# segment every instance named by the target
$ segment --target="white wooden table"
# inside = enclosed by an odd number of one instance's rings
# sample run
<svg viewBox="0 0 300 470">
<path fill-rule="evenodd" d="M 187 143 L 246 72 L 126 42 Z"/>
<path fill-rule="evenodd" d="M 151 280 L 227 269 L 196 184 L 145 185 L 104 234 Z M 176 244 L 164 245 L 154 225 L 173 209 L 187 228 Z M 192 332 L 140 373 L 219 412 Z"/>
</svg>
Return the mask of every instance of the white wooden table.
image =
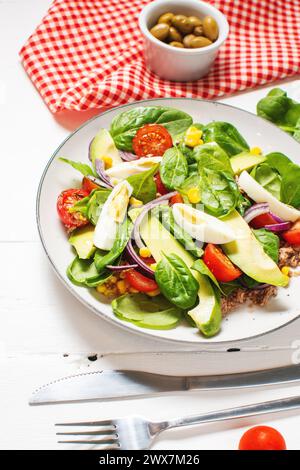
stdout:
<svg viewBox="0 0 300 470">
<path fill-rule="evenodd" d="M 53 151 L 69 132 L 98 111 L 79 113 L 68 112 L 56 117 L 52 116 L 23 70 L 17 55 L 21 46 L 45 13 L 50 4 L 50 0 L 1 0 L 0 5 L 0 100 L 1 184 L 0 261 L 0 449 L 57 449 L 53 423 L 59 421 L 121 416 L 134 413 L 156 419 L 174 417 L 178 414 L 197 413 L 207 410 L 266 400 L 299 393 L 300 386 L 245 391 L 197 393 L 154 399 L 120 402 L 28 407 L 28 397 L 33 389 L 58 377 L 84 371 L 105 368 L 133 368 L 176 373 L 178 366 L 192 360 L 196 373 L 224 372 L 224 364 L 230 363 L 232 369 L 240 371 L 248 364 L 252 369 L 290 363 L 292 354 L 296 355 L 300 344 L 300 322 L 295 322 L 288 328 L 255 342 L 243 344 L 240 352 L 230 353 L 223 349 L 176 354 L 177 347 L 136 336 L 113 327 L 91 313 L 74 299 L 58 281 L 43 253 L 36 229 L 35 216 L 35 197 L 42 170 Z M 268 417 L 207 427 L 198 427 L 166 433 L 154 446 L 159 449 L 235 449 L 244 430 L 257 422 L 273 425 L 283 433 L 290 449 L 300 449 L 299 431 L 300 413 L 287 416 Z M 228 98 L 222 101 L 255 112 L 256 101 L 266 93 L 266 88 Z M 294 98 L 300 100 L 300 81 L 294 80 L 281 84 Z M 142 354 L 146 352 L 173 351 L 169 356 Z M 96 354 L 98 359 L 92 362 L 88 358 Z"/>
</svg>

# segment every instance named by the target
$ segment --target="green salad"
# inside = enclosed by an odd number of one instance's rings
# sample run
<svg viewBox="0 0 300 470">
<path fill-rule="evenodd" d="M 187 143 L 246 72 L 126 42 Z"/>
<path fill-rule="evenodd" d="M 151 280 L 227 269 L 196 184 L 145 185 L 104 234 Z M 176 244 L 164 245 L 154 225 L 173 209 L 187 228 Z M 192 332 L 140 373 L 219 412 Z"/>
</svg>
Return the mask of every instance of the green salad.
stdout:
<svg viewBox="0 0 300 470">
<path fill-rule="evenodd" d="M 300 168 L 285 155 L 275 152 L 264 155 L 262 149 L 250 145 L 232 123 L 215 121 L 207 123 L 194 122 L 191 116 L 178 109 L 159 106 L 133 107 L 117 115 L 112 121 L 109 129 L 100 129 L 89 145 L 87 162 L 79 163 L 64 157 L 59 159 L 82 174 L 80 186 L 63 190 L 57 199 L 57 210 L 74 250 L 75 257 L 67 269 L 68 278 L 78 286 L 96 289 L 100 301 L 103 295 L 110 300 L 114 314 L 123 321 L 131 322 L 141 328 L 170 329 L 184 321 L 207 337 L 212 337 L 220 331 L 224 306 L 243 294 L 243 302 L 251 301 L 258 304 L 265 294 L 269 299 L 270 289 L 287 286 L 289 282 L 289 266 L 282 266 L 280 259 L 280 246 L 285 245 L 293 247 L 300 245 L 300 211 Z"/>
</svg>

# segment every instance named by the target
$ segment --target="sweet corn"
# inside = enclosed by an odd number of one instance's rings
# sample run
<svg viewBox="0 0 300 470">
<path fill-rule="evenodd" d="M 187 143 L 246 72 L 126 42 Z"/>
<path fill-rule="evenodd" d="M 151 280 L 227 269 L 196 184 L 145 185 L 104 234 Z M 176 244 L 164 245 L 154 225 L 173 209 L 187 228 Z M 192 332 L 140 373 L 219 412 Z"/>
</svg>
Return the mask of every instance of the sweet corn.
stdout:
<svg viewBox="0 0 300 470">
<path fill-rule="evenodd" d="M 284 266 L 281 268 L 281 272 L 285 275 L 288 276 L 290 272 L 290 267 L 288 266 Z"/>
<path fill-rule="evenodd" d="M 146 258 L 151 256 L 151 252 L 150 251 L 147 247 L 142 247 L 144 248 L 140 248 L 139 253 L 142 258 Z"/>
<path fill-rule="evenodd" d="M 157 267 L 157 263 L 154 263 L 150 265 L 150 268 L 155 271 Z"/>
<path fill-rule="evenodd" d="M 115 276 L 111 276 L 109 280 L 111 282 L 109 283 L 115 284 L 117 281 L 117 277 Z"/>
<path fill-rule="evenodd" d="M 187 146 L 192 147 L 203 144 L 203 140 L 201 138 L 203 133 L 202 130 L 199 129 L 194 126 L 191 126 L 186 132 L 184 141 Z"/>
<path fill-rule="evenodd" d="M 103 295 L 106 291 L 107 290 L 105 285 L 103 284 L 98 286 L 97 285 L 96 289 L 99 293 L 103 293 Z"/>
<path fill-rule="evenodd" d="M 261 155 L 262 153 L 262 151 L 260 147 L 254 147 L 250 149 L 250 154 L 255 155 Z"/>
<path fill-rule="evenodd" d="M 130 293 L 137 293 L 140 292 L 136 289 L 132 287 L 128 287 L 130 288 L 128 289 Z"/>
<path fill-rule="evenodd" d="M 139 207 L 143 205 L 143 202 L 133 197 L 132 196 L 129 200 L 130 205 L 133 207 Z"/>
<path fill-rule="evenodd" d="M 102 158 L 103 164 L 104 162 L 105 169 L 108 169 L 112 167 L 112 158 L 108 156 L 103 156 Z"/>
<path fill-rule="evenodd" d="M 154 297 L 160 294 L 160 292 L 159 288 L 156 289 L 152 291 L 148 292 L 147 291 L 147 295 L 151 297 Z"/>
<path fill-rule="evenodd" d="M 189 200 L 192 204 L 196 204 L 196 203 L 200 202 L 201 198 L 200 197 L 200 193 L 198 188 L 196 187 L 189 189 L 187 195 Z"/>
<path fill-rule="evenodd" d="M 127 288 L 126 284 L 124 280 L 121 280 L 117 282 L 117 287 L 120 293 L 122 294 L 126 293 L 127 289 Z"/>
</svg>

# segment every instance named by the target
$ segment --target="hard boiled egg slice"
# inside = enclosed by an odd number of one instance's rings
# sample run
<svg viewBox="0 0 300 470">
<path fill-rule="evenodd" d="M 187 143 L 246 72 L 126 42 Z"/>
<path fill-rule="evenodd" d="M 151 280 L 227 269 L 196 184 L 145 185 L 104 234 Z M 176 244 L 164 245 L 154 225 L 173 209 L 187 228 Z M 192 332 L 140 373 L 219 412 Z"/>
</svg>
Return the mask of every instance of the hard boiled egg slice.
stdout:
<svg viewBox="0 0 300 470">
<path fill-rule="evenodd" d="M 279 217 L 286 221 L 295 221 L 300 218 L 300 211 L 288 205 L 283 203 L 277 199 L 257 182 L 247 171 L 243 171 L 238 179 L 238 183 L 241 189 L 245 191 L 249 197 L 258 203 L 263 202 L 267 202 L 269 205 L 271 213 L 272 212 Z"/>
<path fill-rule="evenodd" d="M 117 184 L 121 181 L 132 175 L 141 173 L 148 170 L 158 163 L 160 163 L 163 157 L 158 156 L 156 157 L 145 157 L 129 162 L 123 162 L 116 165 L 106 170 L 106 173 L 110 178 L 113 184 Z"/>
<path fill-rule="evenodd" d="M 182 203 L 173 204 L 173 212 L 174 218 L 177 224 L 190 235 L 197 240 L 207 243 L 222 244 L 230 242 L 236 239 L 236 235 L 232 229 L 228 227 L 228 225 L 215 217 L 205 213 L 190 206 Z"/>
<path fill-rule="evenodd" d="M 104 204 L 97 223 L 94 234 L 94 245 L 98 248 L 104 250 L 110 250 L 114 243 L 117 233 L 119 225 L 123 222 L 126 214 L 130 196 L 131 196 L 133 189 L 131 185 L 125 180 L 115 186 L 110 195 Z"/>
</svg>

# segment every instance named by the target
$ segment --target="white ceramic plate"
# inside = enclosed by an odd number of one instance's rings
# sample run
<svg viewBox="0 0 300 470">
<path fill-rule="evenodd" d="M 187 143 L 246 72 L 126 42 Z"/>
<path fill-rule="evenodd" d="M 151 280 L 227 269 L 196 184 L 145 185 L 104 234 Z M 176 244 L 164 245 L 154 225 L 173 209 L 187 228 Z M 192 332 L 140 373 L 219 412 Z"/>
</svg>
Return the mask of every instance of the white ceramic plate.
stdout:
<svg viewBox="0 0 300 470">
<path fill-rule="evenodd" d="M 227 316 L 223 321 L 221 333 L 210 339 L 206 339 L 195 329 L 187 325 L 183 324 L 172 330 L 165 331 L 142 329 L 130 323 L 124 322 L 115 317 L 109 304 L 102 302 L 95 289 L 90 289 L 74 286 L 66 276 L 66 269 L 73 258 L 74 254 L 68 242 L 66 234 L 58 218 L 56 211 L 56 200 L 59 193 L 66 188 L 79 186 L 81 179 L 79 174 L 69 166 L 58 161 L 57 157 L 64 156 L 73 160 L 84 162 L 88 162 L 88 145 L 101 126 L 109 129 L 112 120 L 119 112 L 141 105 L 161 105 L 175 107 L 188 113 L 198 122 L 207 123 L 213 120 L 227 121 L 235 125 L 251 146 L 260 146 L 266 154 L 276 150 L 284 153 L 295 161 L 299 161 L 300 146 L 293 138 L 266 121 L 248 112 L 224 104 L 193 99 L 161 99 L 159 100 L 149 100 L 120 107 L 106 112 L 87 122 L 68 137 L 55 152 L 47 165 L 40 182 L 37 199 L 37 219 L 40 236 L 47 255 L 58 276 L 67 288 L 82 302 L 98 315 L 120 327 L 145 335 L 171 341 L 176 341 L 184 343 L 193 343 L 217 345 L 221 343 L 253 338 L 275 330 L 296 319 L 300 313 L 297 304 L 297 278 L 293 279 L 288 289 L 280 288 L 278 296 L 270 302 L 266 308 L 243 307 Z"/>
</svg>

